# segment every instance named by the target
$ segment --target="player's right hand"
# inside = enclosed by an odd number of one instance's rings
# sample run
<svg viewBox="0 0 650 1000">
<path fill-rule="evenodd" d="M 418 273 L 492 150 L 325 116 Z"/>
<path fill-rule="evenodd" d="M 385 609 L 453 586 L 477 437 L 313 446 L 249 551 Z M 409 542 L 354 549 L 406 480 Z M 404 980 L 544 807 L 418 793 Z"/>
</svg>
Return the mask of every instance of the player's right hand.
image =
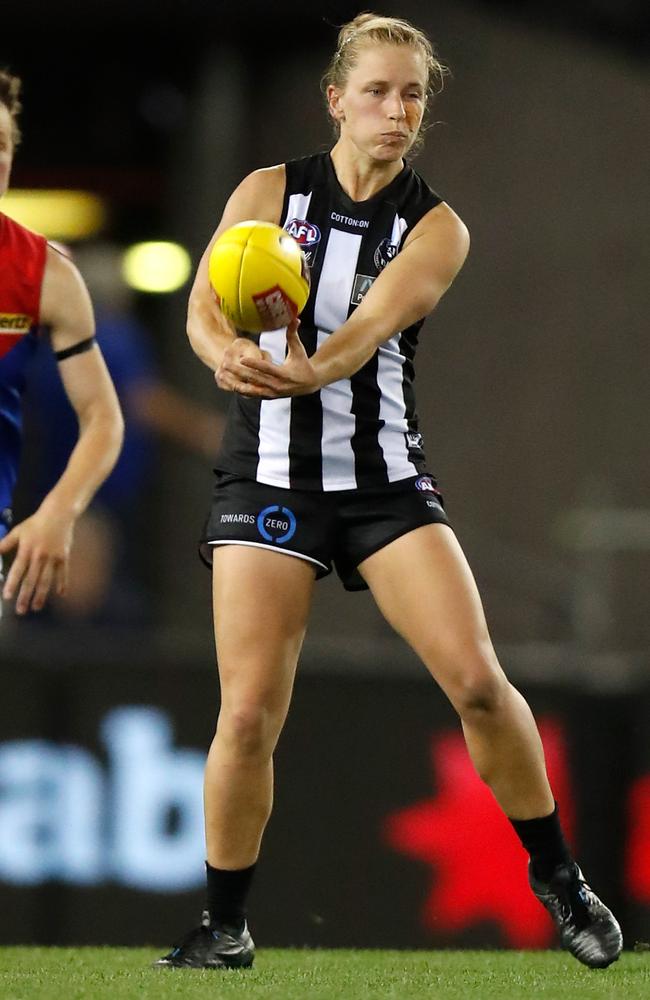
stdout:
<svg viewBox="0 0 650 1000">
<path fill-rule="evenodd" d="M 7 576 L 2 593 L 3 599 L 10 601 L 16 596 L 16 612 L 20 615 L 26 614 L 29 610 L 38 611 L 42 609 L 51 591 L 61 595 L 65 592 L 74 524 L 74 519 L 68 516 L 51 516 L 40 510 L 15 526 L 0 542 L 0 556 L 15 550 L 13 562 Z"/>
<path fill-rule="evenodd" d="M 226 347 L 219 367 L 215 372 L 215 379 L 219 387 L 227 391 L 241 392 L 245 391 L 247 380 L 251 375 L 251 371 L 242 364 L 242 358 L 247 357 L 270 362 L 271 358 L 269 352 L 263 350 L 254 342 L 244 337 L 237 337 Z"/>
</svg>

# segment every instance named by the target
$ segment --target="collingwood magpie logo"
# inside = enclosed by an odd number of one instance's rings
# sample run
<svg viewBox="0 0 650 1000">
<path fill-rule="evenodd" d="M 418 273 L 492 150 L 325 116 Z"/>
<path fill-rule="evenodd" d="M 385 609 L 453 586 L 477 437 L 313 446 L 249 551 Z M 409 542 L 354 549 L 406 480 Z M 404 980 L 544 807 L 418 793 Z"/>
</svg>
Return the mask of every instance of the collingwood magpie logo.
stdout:
<svg viewBox="0 0 650 1000">
<path fill-rule="evenodd" d="M 398 251 L 398 247 L 387 238 L 384 238 L 377 247 L 374 253 L 374 263 L 378 271 L 381 271 L 390 261 L 394 259 Z"/>
</svg>

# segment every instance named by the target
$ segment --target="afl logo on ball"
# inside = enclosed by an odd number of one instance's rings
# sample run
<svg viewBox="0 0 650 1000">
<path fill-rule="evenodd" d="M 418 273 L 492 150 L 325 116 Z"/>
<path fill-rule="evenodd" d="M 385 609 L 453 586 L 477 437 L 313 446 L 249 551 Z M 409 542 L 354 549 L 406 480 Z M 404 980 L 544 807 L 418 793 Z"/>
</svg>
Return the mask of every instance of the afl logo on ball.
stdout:
<svg viewBox="0 0 650 1000">
<path fill-rule="evenodd" d="M 321 238 L 321 232 L 317 226 L 305 220 L 297 219 L 293 219 L 286 223 L 284 228 L 300 245 L 306 260 L 310 268 L 313 266 L 316 254 Z"/>
</svg>

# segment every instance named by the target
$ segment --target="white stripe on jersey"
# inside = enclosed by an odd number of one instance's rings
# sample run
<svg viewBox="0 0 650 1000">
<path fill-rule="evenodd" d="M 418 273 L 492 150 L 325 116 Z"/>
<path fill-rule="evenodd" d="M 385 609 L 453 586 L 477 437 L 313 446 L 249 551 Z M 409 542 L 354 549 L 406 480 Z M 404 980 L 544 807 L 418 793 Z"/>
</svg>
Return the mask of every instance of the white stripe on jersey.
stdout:
<svg viewBox="0 0 650 1000">
<path fill-rule="evenodd" d="M 381 392 L 379 416 L 384 423 L 378 433 L 378 440 L 386 463 L 388 479 L 391 483 L 417 474 L 417 467 L 409 460 L 405 435 L 408 429 L 403 387 L 403 370 L 404 358 L 399 349 L 400 333 L 397 333 L 387 342 L 379 347 L 377 381 Z"/>
<path fill-rule="evenodd" d="M 306 194 L 300 193 L 290 195 L 287 207 L 287 212 L 285 217 L 282 222 L 283 228 L 290 221 L 294 219 L 302 220 L 306 220 L 312 195 L 312 191 Z"/>
<path fill-rule="evenodd" d="M 262 400 L 260 406 L 257 481 L 285 488 L 290 488 L 289 462 L 290 427 L 291 415 L 291 397 L 274 400 Z M 286 350 L 286 335 L 284 328 L 277 331 L 262 333 L 259 342 L 260 348 L 269 352 L 274 363 L 280 364 L 284 362 Z M 311 199 L 311 191 L 307 194 L 292 194 L 289 199 L 283 225 L 294 218 L 306 219 Z"/>
<path fill-rule="evenodd" d="M 417 474 L 417 468 L 409 459 L 405 435 L 408 429 L 403 387 L 403 370 L 404 358 L 400 351 L 400 332 L 379 348 L 377 380 L 381 393 L 379 417 L 385 423 L 377 435 L 387 468 L 388 480 L 392 482 Z M 406 220 L 396 215 L 394 220 L 391 238 L 392 245 L 399 246 L 408 226 Z"/>
<path fill-rule="evenodd" d="M 266 484 L 290 488 L 289 467 L 290 423 L 291 419 L 291 397 L 262 401 L 260 405 L 257 480 Z M 263 350 L 268 351 L 274 364 L 281 364 L 285 361 L 286 347 L 286 332 L 284 328 L 276 331 L 261 333 L 258 346 Z"/>
<path fill-rule="evenodd" d="M 356 428 L 356 419 L 351 410 L 353 400 L 350 379 L 346 378 L 329 384 L 320 391 L 323 423 L 321 440 L 322 462 L 322 479 L 324 491 L 356 488 L 355 461 L 351 440 Z M 317 340 L 318 349 L 327 340 L 329 333 L 319 330 Z"/>
<path fill-rule="evenodd" d="M 320 276 L 314 308 L 314 319 L 318 332 L 318 347 L 347 319 L 362 238 L 362 234 L 352 234 L 331 228 Z M 356 426 L 356 419 L 351 411 L 353 399 L 350 381 L 347 377 L 326 386 L 320 391 L 323 419 L 321 446 L 323 490 L 351 489 L 356 487 L 355 458 L 351 442 Z"/>
<path fill-rule="evenodd" d="M 332 227 L 330 232 L 325 255 L 320 275 L 314 308 L 314 318 L 316 327 L 327 332 L 333 332 L 347 320 L 356 272 L 356 267 L 362 240 L 362 233 L 348 233 Z"/>
</svg>

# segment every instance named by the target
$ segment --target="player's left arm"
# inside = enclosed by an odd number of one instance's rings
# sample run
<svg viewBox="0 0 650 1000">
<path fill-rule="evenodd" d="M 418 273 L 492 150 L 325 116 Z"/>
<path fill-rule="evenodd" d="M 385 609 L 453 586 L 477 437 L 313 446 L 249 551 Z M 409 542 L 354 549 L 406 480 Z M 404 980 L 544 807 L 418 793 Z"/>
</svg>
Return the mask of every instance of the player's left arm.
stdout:
<svg viewBox="0 0 650 1000">
<path fill-rule="evenodd" d="M 241 392 L 248 395 L 271 396 L 306 394 L 355 373 L 369 360 L 381 344 L 430 313 L 450 286 L 463 264 L 469 248 L 469 234 L 464 224 L 448 205 L 441 203 L 424 216 L 409 235 L 402 250 L 382 271 L 348 320 L 308 359 L 294 326 L 287 331 L 288 353 L 284 364 L 280 366 L 254 359 L 243 359 L 244 371 L 254 382 L 243 385 Z"/>
<path fill-rule="evenodd" d="M 64 593 L 74 524 L 113 467 L 120 451 L 123 434 L 123 420 L 115 391 L 100 351 L 94 340 L 94 318 L 89 296 L 81 276 L 71 261 L 49 246 L 41 297 L 41 323 L 50 327 L 52 347 L 57 354 L 66 353 L 58 364 L 65 390 L 79 421 L 79 436 L 63 474 L 33 515 L 16 525 L 0 543 L 0 553 L 17 550 L 3 590 L 3 597 L 9 600 L 17 593 L 16 609 L 19 614 L 42 608 L 51 589 Z"/>
</svg>

